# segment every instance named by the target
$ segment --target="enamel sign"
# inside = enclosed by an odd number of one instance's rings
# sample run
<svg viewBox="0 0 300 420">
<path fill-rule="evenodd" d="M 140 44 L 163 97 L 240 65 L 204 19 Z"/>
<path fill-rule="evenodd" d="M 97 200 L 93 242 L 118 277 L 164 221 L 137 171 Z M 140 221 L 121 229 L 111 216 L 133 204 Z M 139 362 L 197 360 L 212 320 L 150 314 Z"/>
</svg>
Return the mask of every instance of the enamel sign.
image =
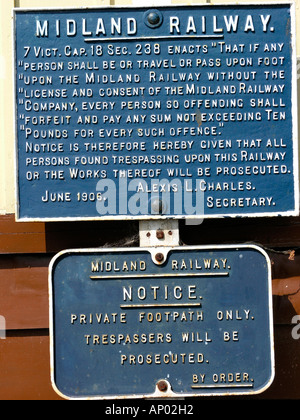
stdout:
<svg viewBox="0 0 300 420">
<path fill-rule="evenodd" d="M 298 215 L 297 113 L 294 7 L 290 4 L 251 5 L 179 6 L 152 8 L 111 8 L 28 10 L 16 9 L 14 14 L 17 188 L 17 219 L 22 221 L 81 220 L 172 218 L 216 218 L 220 217 Z"/>
<path fill-rule="evenodd" d="M 53 386 L 57 393 L 68 399 L 100 399 L 198 396 L 203 395 L 254 394 L 262 392 L 271 384 L 274 374 L 274 368 L 270 260 L 264 251 L 256 246 L 219 246 L 207 248 L 184 247 L 160 249 L 152 248 L 89 250 L 67 250 L 57 255 L 51 262 L 49 278 L 50 310 L 51 367 Z"/>
</svg>

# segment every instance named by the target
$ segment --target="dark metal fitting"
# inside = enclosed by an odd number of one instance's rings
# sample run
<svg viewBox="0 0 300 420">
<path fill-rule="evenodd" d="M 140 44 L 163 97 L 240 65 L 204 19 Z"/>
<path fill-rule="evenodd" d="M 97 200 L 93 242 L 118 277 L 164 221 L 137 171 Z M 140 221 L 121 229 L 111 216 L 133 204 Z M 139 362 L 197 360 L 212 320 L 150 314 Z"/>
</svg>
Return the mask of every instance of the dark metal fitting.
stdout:
<svg viewBox="0 0 300 420">
<path fill-rule="evenodd" d="M 162 253 L 158 253 L 155 255 L 155 259 L 159 262 L 163 262 L 164 260 L 164 255 Z"/>
<path fill-rule="evenodd" d="M 153 25 L 153 26 L 158 24 L 160 21 L 160 17 L 158 13 L 154 11 L 150 12 L 147 19 L 148 19 L 149 24 Z"/>
<path fill-rule="evenodd" d="M 147 26 L 152 29 L 153 29 L 157 28 L 161 26 L 163 22 L 163 16 L 161 12 L 159 10 L 155 9 L 149 9 L 144 15 L 144 21 L 146 25 Z"/>
<path fill-rule="evenodd" d="M 156 235 L 157 239 L 163 239 L 165 238 L 164 231 L 160 229 L 159 228 L 156 232 Z"/>
<path fill-rule="evenodd" d="M 164 392 L 166 392 L 168 389 L 168 385 L 166 381 L 162 380 L 157 383 L 157 388 L 158 386 L 159 391 Z"/>
</svg>

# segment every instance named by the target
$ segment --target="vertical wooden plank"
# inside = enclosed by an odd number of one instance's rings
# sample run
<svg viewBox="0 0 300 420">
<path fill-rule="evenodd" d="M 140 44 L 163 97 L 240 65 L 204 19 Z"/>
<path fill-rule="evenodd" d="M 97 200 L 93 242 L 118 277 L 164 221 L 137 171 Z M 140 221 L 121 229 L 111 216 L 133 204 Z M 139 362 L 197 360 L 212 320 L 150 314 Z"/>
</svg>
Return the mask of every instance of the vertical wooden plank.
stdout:
<svg viewBox="0 0 300 420">
<path fill-rule="evenodd" d="M 14 4 L 13 0 L 1 1 L 0 10 L 0 25 L 1 29 L 0 34 L 0 214 L 14 212 L 14 198 L 15 194 L 14 175 L 14 117 L 13 82 L 13 68 L 12 31 L 12 11 Z"/>
<path fill-rule="evenodd" d="M 7 330 L 44 329 L 49 328 L 48 291 L 48 266 L 50 257 L 45 257 L 23 256 L 24 257 L 13 256 L 5 257 L 1 256 L 0 261 L 0 315 L 5 317 Z"/>
<path fill-rule="evenodd" d="M 19 0 L 19 7 L 24 8 L 59 8 L 70 7 L 74 8 L 79 7 L 89 7 L 98 6 L 109 5 L 109 0 L 62 0 L 64 1 L 58 0 L 50 0 L 52 1 L 44 0 Z"/>
<path fill-rule="evenodd" d="M 6 340 L 0 340 L 0 373 L 0 396 L 1 400 L 59 400 L 61 399 L 55 392 L 52 387 L 50 379 L 50 365 L 49 342 L 48 331 L 39 330 L 41 331 L 32 331 L 15 335 L 8 334 Z"/>
</svg>

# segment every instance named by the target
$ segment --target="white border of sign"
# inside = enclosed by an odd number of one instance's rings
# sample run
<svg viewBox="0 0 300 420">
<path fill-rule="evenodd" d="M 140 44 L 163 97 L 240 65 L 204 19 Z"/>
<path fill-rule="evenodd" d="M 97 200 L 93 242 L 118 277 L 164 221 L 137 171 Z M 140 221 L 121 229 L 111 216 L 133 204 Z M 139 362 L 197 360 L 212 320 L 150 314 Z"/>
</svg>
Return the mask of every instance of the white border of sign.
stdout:
<svg viewBox="0 0 300 420">
<path fill-rule="evenodd" d="M 274 340 L 273 319 L 272 291 L 271 264 L 270 258 L 264 249 L 254 244 L 241 245 L 236 245 L 201 246 L 171 247 L 129 248 L 102 248 L 80 249 L 71 249 L 62 251 L 55 255 L 51 261 L 49 267 L 48 288 L 49 286 L 49 318 L 50 340 L 50 353 L 51 375 L 51 381 L 53 388 L 57 394 L 66 399 L 75 400 L 99 400 L 122 399 L 133 399 L 138 398 L 142 399 L 155 398 L 182 398 L 186 397 L 215 396 L 219 397 L 233 395 L 253 395 L 262 393 L 271 385 L 274 379 L 275 375 Z M 149 252 L 154 262 L 155 260 L 155 255 L 159 252 L 163 253 L 166 261 L 169 252 L 173 250 L 185 251 L 194 250 L 222 250 L 234 249 L 238 250 L 243 249 L 253 249 L 259 252 L 266 258 L 268 270 L 269 318 L 269 330 L 271 354 L 270 353 L 271 367 L 271 374 L 268 383 L 262 388 L 256 391 L 251 391 L 235 392 L 228 388 L 228 392 L 222 394 L 216 393 L 212 390 L 211 392 L 203 394 L 199 393 L 174 393 L 169 384 L 167 392 L 160 392 L 157 387 L 153 394 L 140 394 L 126 395 L 89 397 L 75 398 L 64 395 L 57 387 L 55 381 L 54 344 L 54 322 L 53 291 L 52 272 L 55 262 L 62 256 L 68 254 L 92 253 L 96 252 L 103 253 L 140 252 Z"/>
<path fill-rule="evenodd" d="M 252 3 L 205 3 L 188 5 L 182 4 L 172 4 L 163 2 L 160 4 L 155 0 L 155 5 L 158 7 L 217 7 L 232 7 L 237 6 L 241 7 L 258 6 L 266 7 L 282 5 L 290 7 L 291 21 L 292 70 L 291 86 L 293 86 L 291 95 L 292 119 L 292 136 L 294 156 L 293 168 L 294 174 L 294 191 L 295 209 L 288 211 L 254 213 L 242 214 L 244 213 L 189 215 L 165 215 L 161 214 L 155 215 L 115 215 L 88 217 L 50 217 L 21 218 L 19 214 L 19 190 L 18 167 L 17 140 L 17 104 L 15 100 L 14 121 L 14 132 L 15 142 L 14 146 L 15 164 L 15 216 L 17 222 L 26 222 L 91 221 L 130 220 L 155 220 L 178 219 L 195 220 L 200 219 L 239 218 L 275 217 L 280 216 L 299 216 L 299 168 L 298 145 L 298 122 L 297 91 L 297 66 L 296 43 L 296 26 L 295 1 L 280 2 Z M 120 9 L 135 9 L 136 5 L 117 5 L 113 6 L 101 6 L 56 8 L 13 8 L 13 23 L 12 27 L 13 33 L 13 64 L 14 72 L 13 89 L 14 87 L 13 98 L 17 97 L 16 85 L 17 67 L 15 28 L 15 17 L 18 12 L 24 12 L 29 11 L 33 12 L 52 11 L 105 10 L 117 8 Z M 153 7 L 152 2 L 147 6 L 143 3 L 139 7 L 147 9 Z"/>
</svg>

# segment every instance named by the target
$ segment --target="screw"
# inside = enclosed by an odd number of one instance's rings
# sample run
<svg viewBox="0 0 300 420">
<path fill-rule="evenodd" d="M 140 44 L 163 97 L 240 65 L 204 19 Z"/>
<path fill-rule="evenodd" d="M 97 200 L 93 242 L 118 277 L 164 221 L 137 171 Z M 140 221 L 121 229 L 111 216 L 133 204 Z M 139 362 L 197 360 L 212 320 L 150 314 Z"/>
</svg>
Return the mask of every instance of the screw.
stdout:
<svg viewBox="0 0 300 420">
<path fill-rule="evenodd" d="M 148 18 L 148 22 L 152 25 L 157 25 L 160 21 L 160 16 L 155 12 L 151 12 L 150 14 L 149 12 Z"/>
<path fill-rule="evenodd" d="M 157 383 L 157 388 L 158 386 L 159 391 L 164 392 L 166 392 L 168 389 L 168 385 L 166 381 L 162 380 Z"/>
<path fill-rule="evenodd" d="M 163 262 L 164 258 L 164 255 L 162 253 L 158 253 L 155 255 L 155 259 L 159 262 Z"/>
<path fill-rule="evenodd" d="M 155 214 L 162 214 L 164 213 L 166 209 L 164 203 L 161 199 L 157 198 L 156 198 L 152 201 L 151 208 L 152 212 Z"/>
<path fill-rule="evenodd" d="M 165 236 L 163 230 L 159 229 L 156 231 L 156 235 L 157 239 L 164 239 Z"/>
</svg>

